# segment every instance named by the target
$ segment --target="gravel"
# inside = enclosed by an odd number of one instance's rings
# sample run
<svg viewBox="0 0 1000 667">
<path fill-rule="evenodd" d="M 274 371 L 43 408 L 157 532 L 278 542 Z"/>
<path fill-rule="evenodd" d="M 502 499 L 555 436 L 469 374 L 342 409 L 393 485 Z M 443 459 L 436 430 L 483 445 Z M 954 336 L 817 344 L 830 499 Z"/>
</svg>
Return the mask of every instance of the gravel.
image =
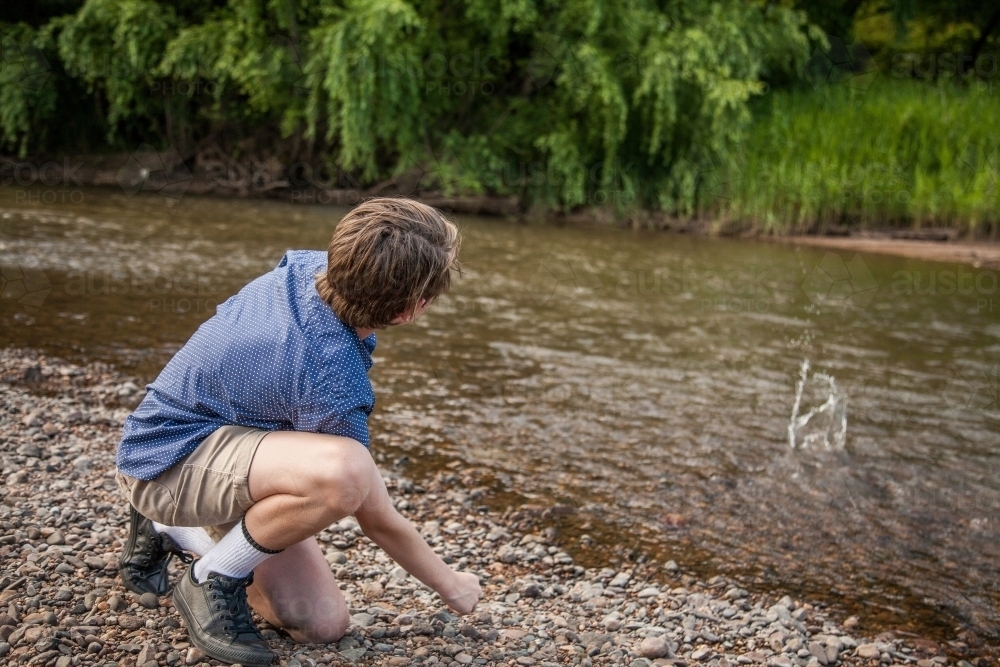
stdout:
<svg viewBox="0 0 1000 667">
<path fill-rule="evenodd" d="M 304 667 L 327 665 L 549 665 L 712 666 L 824 667 L 835 665 L 942 667 L 950 661 L 942 649 L 925 640 L 916 648 L 889 634 L 862 638 L 856 617 L 839 623 L 809 601 L 751 593 L 721 576 L 701 582 L 672 561 L 662 566 L 634 563 L 625 568 L 581 568 L 559 544 L 556 531 L 520 532 L 506 516 L 486 509 L 451 467 L 435 476 L 414 481 L 389 468 L 382 472 L 400 510 L 452 566 L 478 574 L 486 594 L 474 613 L 462 619 L 447 611 L 434 593 L 409 576 L 361 533 L 355 520 L 347 518 L 318 535 L 350 608 L 352 625 L 340 643 L 328 645 L 295 644 L 280 630 L 258 621 L 285 666 Z M 134 596 L 122 587 L 116 573 L 117 557 L 127 533 L 127 511 L 114 482 L 114 452 L 123 419 L 144 395 L 139 383 L 99 363 L 81 367 L 13 348 L 0 350 L 0 563 L 0 656 L 5 664 L 45 667 L 132 667 L 220 665 L 192 646 L 169 597 Z"/>
</svg>

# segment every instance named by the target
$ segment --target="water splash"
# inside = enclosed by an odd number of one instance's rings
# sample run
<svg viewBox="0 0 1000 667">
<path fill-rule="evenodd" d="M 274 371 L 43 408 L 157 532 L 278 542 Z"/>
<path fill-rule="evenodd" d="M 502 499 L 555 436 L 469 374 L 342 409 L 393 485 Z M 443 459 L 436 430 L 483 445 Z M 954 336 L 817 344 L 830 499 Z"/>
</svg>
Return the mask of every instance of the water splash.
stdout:
<svg viewBox="0 0 1000 667">
<path fill-rule="evenodd" d="M 802 405 L 803 395 L 810 380 L 809 374 L 810 366 L 809 359 L 804 359 L 800 368 L 800 377 L 796 387 L 796 393 L 788 428 L 789 445 L 793 449 L 810 449 L 820 445 L 828 450 L 843 450 L 846 444 L 847 422 L 847 395 L 837 385 L 834 377 L 825 373 L 813 373 L 811 379 L 813 383 L 827 383 L 827 399 L 821 404 L 812 408 L 804 414 L 799 414 Z"/>
</svg>

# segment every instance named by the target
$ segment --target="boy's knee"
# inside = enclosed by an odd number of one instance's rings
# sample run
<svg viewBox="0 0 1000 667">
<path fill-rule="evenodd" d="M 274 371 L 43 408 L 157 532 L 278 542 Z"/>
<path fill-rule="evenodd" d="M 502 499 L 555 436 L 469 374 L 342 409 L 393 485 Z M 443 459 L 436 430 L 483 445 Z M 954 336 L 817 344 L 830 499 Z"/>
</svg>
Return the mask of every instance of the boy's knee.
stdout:
<svg viewBox="0 0 1000 667">
<path fill-rule="evenodd" d="M 297 642 L 320 644 L 338 642 L 344 635 L 349 625 L 349 617 L 346 607 L 342 608 L 328 599 L 317 600 L 310 597 L 296 599 L 287 599 L 276 602 L 272 608 L 279 622 Z"/>
<path fill-rule="evenodd" d="M 336 452 L 317 462 L 314 468 L 312 483 L 316 494 L 331 511 L 342 516 L 353 514 L 365 500 L 371 488 L 374 463 L 367 451 Z"/>
<path fill-rule="evenodd" d="M 346 620 L 342 622 L 309 622 L 303 627 L 296 630 L 292 633 L 297 642 L 303 643 L 322 644 L 329 644 L 338 642 L 345 634 L 349 623 Z"/>
</svg>

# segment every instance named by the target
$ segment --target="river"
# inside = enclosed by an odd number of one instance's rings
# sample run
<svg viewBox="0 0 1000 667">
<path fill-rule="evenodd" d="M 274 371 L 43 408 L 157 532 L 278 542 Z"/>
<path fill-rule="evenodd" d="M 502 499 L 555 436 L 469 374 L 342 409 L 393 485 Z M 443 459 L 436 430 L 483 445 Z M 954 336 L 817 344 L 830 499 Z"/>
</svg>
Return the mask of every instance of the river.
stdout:
<svg viewBox="0 0 1000 667">
<path fill-rule="evenodd" d="M 944 638 L 964 623 L 993 638 L 1000 635 L 1000 300 L 996 272 L 964 266 L 747 241 L 518 223 L 461 216 L 464 275 L 416 324 L 382 332 L 371 377 L 379 400 L 371 421 L 375 448 L 424 462 L 461 461 L 491 471 L 498 499 L 557 509 L 566 542 L 584 562 L 633 544 L 643 557 L 675 561 L 701 572 L 725 572 L 755 586 L 813 596 L 861 616 L 866 629 L 895 628 Z M 216 305 L 275 264 L 287 248 L 324 248 L 342 209 L 286 203 L 185 197 L 179 201 L 100 190 L 78 190 L 72 200 L 53 202 L 0 188 L 0 255 L 5 280 L 0 345 L 27 346 L 76 361 L 101 360 L 149 381 Z"/>
</svg>

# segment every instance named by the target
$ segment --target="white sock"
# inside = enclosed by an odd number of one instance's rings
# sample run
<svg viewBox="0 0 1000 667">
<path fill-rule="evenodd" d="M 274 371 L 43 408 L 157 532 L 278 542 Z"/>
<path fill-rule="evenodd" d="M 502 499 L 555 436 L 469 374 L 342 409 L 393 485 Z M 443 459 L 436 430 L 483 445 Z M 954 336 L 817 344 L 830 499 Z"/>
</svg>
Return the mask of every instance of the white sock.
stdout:
<svg viewBox="0 0 1000 667">
<path fill-rule="evenodd" d="M 235 578 L 244 578 L 250 575 L 255 567 L 280 551 L 266 549 L 254 541 L 245 527 L 245 520 L 241 520 L 239 524 L 233 528 L 200 559 L 194 563 L 194 579 L 202 582 L 209 572 L 213 572 Z"/>
<path fill-rule="evenodd" d="M 169 526 L 152 521 L 152 527 L 156 533 L 168 535 L 182 550 L 194 553 L 200 557 L 206 553 L 215 545 L 214 541 L 202 527 L 195 527 Z"/>
</svg>

